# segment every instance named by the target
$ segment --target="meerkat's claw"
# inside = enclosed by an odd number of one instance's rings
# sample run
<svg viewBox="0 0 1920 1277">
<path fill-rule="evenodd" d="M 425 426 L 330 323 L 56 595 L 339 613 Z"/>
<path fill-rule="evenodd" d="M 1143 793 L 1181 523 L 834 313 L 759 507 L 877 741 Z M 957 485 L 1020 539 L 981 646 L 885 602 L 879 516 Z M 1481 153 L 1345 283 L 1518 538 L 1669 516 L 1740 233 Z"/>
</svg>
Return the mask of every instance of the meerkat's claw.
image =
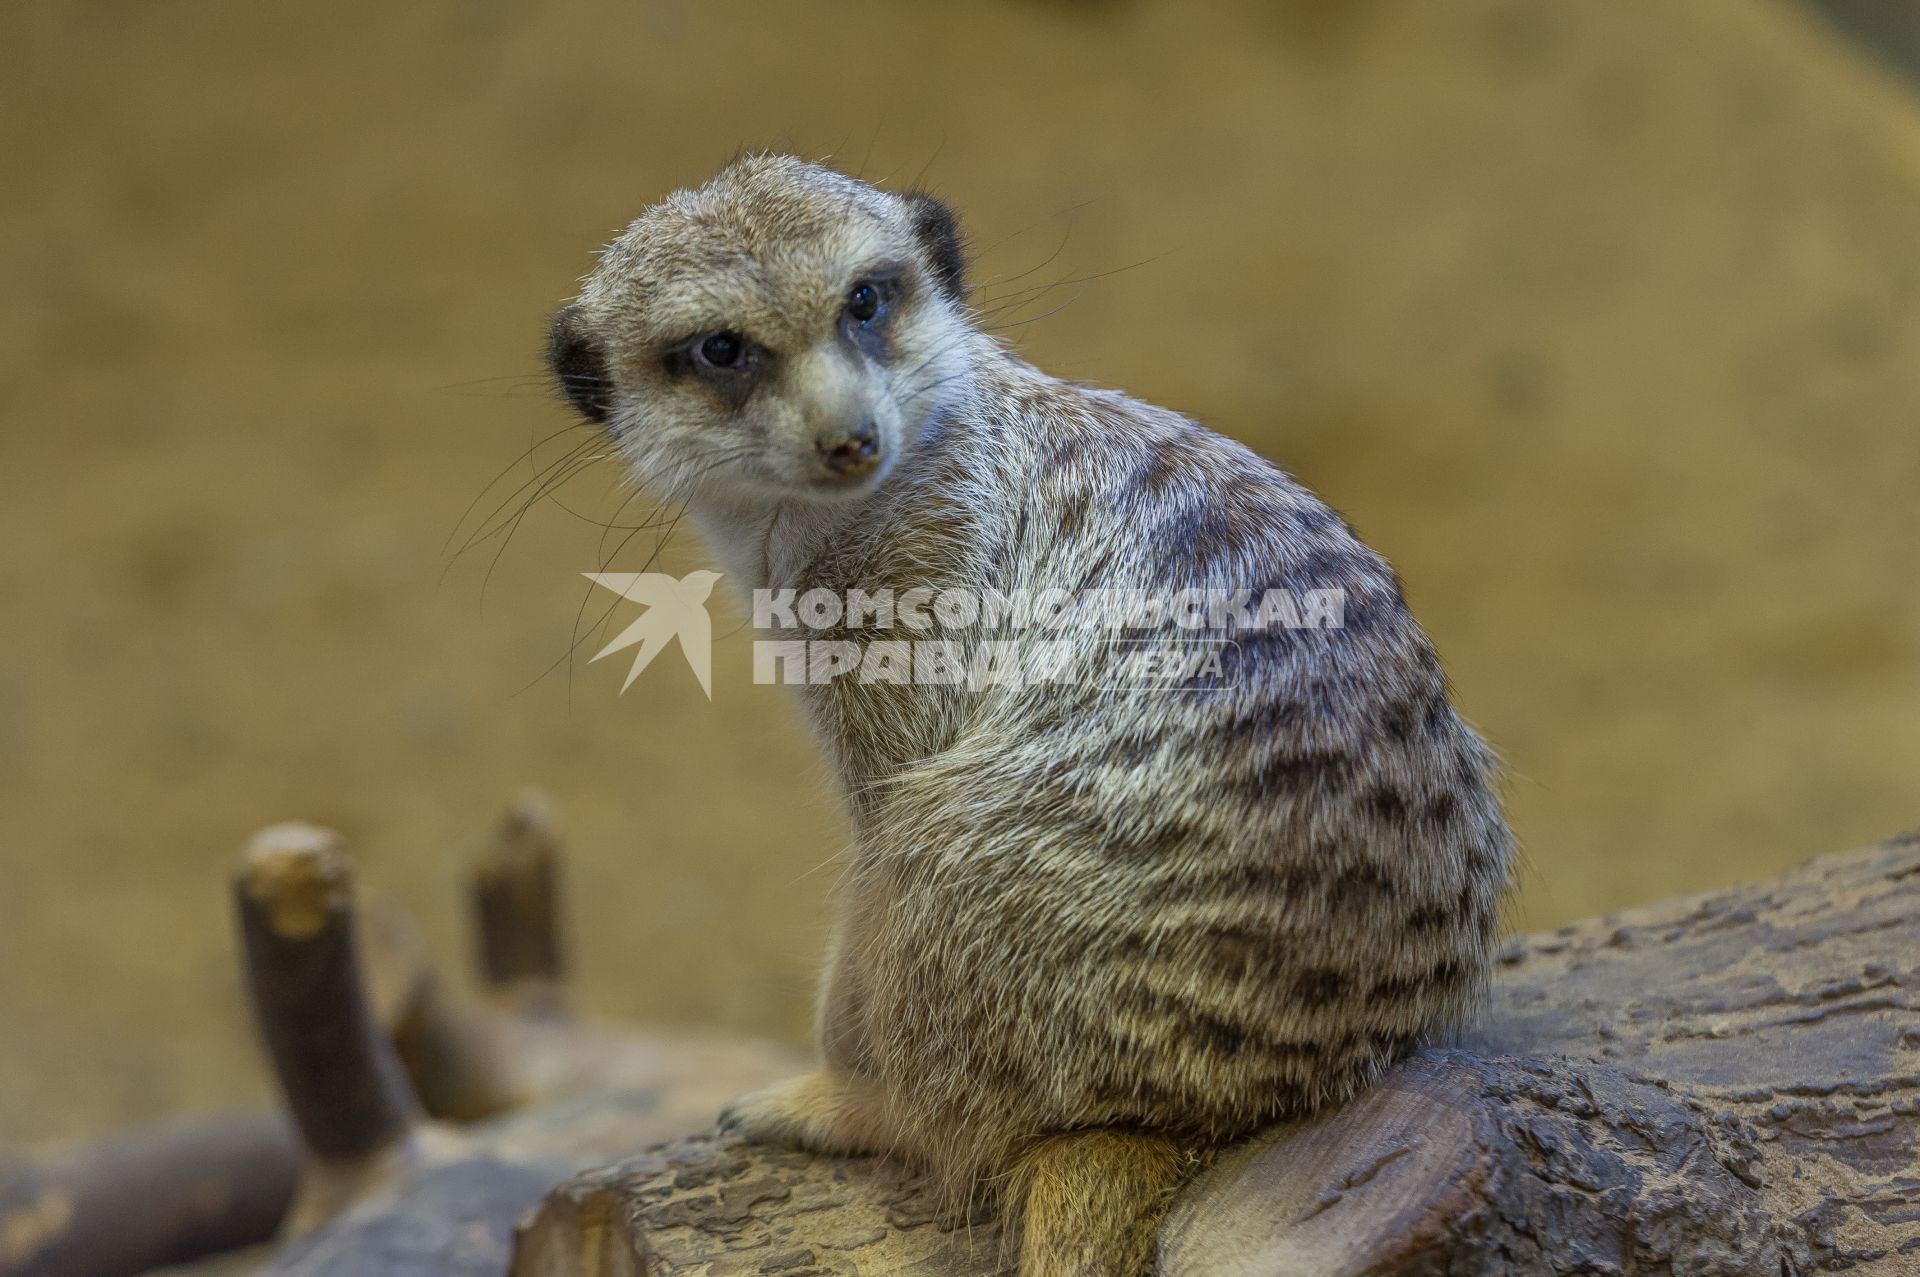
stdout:
<svg viewBox="0 0 1920 1277">
<path fill-rule="evenodd" d="M 740 1114 L 740 1100 L 735 1100 L 723 1108 L 717 1117 L 715 1125 L 717 1131 L 722 1134 L 743 1134 L 744 1120 Z"/>
<path fill-rule="evenodd" d="M 720 1130 L 754 1143 L 784 1144 L 812 1152 L 846 1156 L 875 1151 L 875 1142 L 856 1100 L 855 1089 L 831 1073 L 819 1072 L 796 1077 L 737 1098 L 722 1111 L 718 1122 Z"/>
<path fill-rule="evenodd" d="M 812 1080 L 809 1076 L 788 1080 L 736 1098 L 720 1114 L 718 1125 L 722 1132 L 738 1135 L 749 1142 L 788 1144 L 808 1148 L 811 1142 L 807 1137 L 815 1123 L 809 1121 L 805 1106 L 805 1084 Z"/>
</svg>

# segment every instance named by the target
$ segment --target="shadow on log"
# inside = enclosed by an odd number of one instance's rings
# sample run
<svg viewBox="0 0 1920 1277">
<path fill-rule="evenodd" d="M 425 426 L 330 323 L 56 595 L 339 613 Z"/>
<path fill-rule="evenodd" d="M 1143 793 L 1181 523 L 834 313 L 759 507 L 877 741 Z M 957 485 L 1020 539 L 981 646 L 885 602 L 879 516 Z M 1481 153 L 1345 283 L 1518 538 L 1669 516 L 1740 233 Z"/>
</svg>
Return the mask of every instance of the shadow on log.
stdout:
<svg viewBox="0 0 1920 1277">
<path fill-rule="evenodd" d="M 1160 1270 L 1179 1277 L 1341 1277 L 1346 1274 L 1801 1274 L 1842 1269 L 1905 1274 L 1920 1271 L 1920 838 L 1910 836 L 1727 891 L 1668 901 L 1512 942 L 1481 1024 L 1453 1047 L 1422 1052 L 1357 1101 L 1312 1121 L 1280 1126 L 1226 1153 L 1178 1202 L 1162 1234 Z M 990 1220 L 955 1230 L 932 1221 L 910 1176 L 871 1160 L 819 1158 L 710 1137 L 678 1142 L 561 1185 L 521 1228 L 514 1277 L 665 1273 L 982 1274 L 996 1272 L 997 1234 Z"/>
</svg>

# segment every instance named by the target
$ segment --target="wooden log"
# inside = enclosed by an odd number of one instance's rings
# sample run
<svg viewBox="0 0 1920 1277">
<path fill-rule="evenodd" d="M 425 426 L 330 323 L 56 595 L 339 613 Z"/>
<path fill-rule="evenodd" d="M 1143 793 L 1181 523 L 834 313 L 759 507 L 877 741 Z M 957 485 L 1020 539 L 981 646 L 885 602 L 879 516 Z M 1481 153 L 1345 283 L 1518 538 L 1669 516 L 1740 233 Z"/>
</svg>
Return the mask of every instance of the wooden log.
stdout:
<svg viewBox="0 0 1920 1277">
<path fill-rule="evenodd" d="M 279 1115 L 242 1114 L 164 1124 L 0 1168 L 0 1277 L 123 1277 L 264 1241 L 274 1234 L 294 1193 L 299 1144 L 289 1122 Z"/>
<path fill-rule="evenodd" d="M 1819 1267 L 1920 1274 L 1920 831 L 1859 852 L 1824 857 L 1778 878 L 1646 906 L 1520 939 L 1508 949 L 1487 1015 L 1461 1045 L 1474 1053 L 1556 1052 L 1657 1080 L 1742 1142 L 1743 1176 L 1758 1182 L 1772 1217 L 1804 1236 Z"/>
<path fill-rule="evenodd" d="M 1910 836 L 1727 891 L 1680 898 L 1517 940 L 1507 950 L 1482 1022 L 1456 1043 L 1409 1059 L 1379 1087 L 1338 1111 L 1276 1128 L 1228 1152 L 1180 1198 L 1162 1234 L 1160 1271 L 1182 1277 L 1660 1273 L 1797 1275 L 1838 1269 L 1901 1275 L 1920 1272 L 1920 836 Z M 676 1143 L 561 1184 L 520 1230 L 514 1277 L 691 1271 L 967 1275 L 1001 1271 L 992 1221 L 955 1229 L 932 1219 L 910 1175 L 873 1159 L 826 1159 L 709 1136 Z"/>
<path fill-rule="evenodd" d="M 1383 1084 L 1322 1120 L 1277 1129 L 1228 1153 L 1180 1202 L 1163 1230 L 1161 1270 L 1170 1277 L 1335 1277 L 1345 1274 L 1803 1273 L 1813 1250 L 1791 1225 L 1770 1214 L 1753 1167 L 1751 1138 L 1664 1084 L 1602 1064 L 1559 1057 L 1481 1057 L 1444 1049 L 1423 1052 L 1393 1071 Z"/>
</svg>

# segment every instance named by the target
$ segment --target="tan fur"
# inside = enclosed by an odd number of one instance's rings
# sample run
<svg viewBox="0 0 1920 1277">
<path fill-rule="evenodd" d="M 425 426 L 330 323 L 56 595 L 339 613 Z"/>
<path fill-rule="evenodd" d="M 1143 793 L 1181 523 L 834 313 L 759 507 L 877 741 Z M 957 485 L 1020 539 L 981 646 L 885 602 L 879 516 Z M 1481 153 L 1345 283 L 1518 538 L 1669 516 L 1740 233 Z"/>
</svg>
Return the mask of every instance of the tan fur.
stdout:
<svg viewBox="0 0 1920 1277">
<path fill-rule="evenodd" d="M 609 250 L 555 330 L 555 364 L 578 404 L 604 422 L 640 474 L 686 504 L 739 585 L 833 590 L 963 586 L 1001 590 L 1341 588 L 1345 628 L 1236 635 L 1234 677 L 1191 690 L 1044 685 L 907 686 L 845 678 L 800 689 L 802 705 L 846 792 L 855 830 L 821 1002 L 819 1072 L 739 1101 L 727 1121 L 750 1136 L 839 1152 L 886 1152 L 927 1168 L 960 1210 L 980 1195 L 1003 1202 L 1019 1235 L 1024 1277 L 1135 1277 L 1150 1267 L 1152 1227 L 1193 1154 L 1348 1095 L 1464 1011 L 1485 977 L 1512 850 L 1483 744 L 1452 710 L 1437 657 L 1405 606 L 1392 570 L 1315 496 L 1265 460 L 1169 411 L 1045 376 L 977 329 L 961 295 L 940 209 L 786 157 L 752 157 L 647 211 Z M 746 333 L 767 353 L 750 381 L 687 374 L 675 353 L 705 330 Z M 829 482 L 817 457 L 854 419 L 878 422 L 883 450 L 872 472 Z M 847 328 L 847 289 L 878 269 L 896 273 L 898 295 L 880 335 Z M 1112 636 L 1075 632 L 1076 656 L 1098 657 Z"/>
<path fill-rule="evenodd" d="M 1163 1134 L 1107 1129 L 1048 1136 L 1022 1155 L 1009 1176 L 1005 1197 L 1023 1205 L 1018 1250 L 1020 1277 L 1078 1277 L 1090 1273 L 1147 1273 L 1153 1269 L 1158 1227 L 1177 1189 L 1199 1166 L 1192 1152 Z"/>
</svg>

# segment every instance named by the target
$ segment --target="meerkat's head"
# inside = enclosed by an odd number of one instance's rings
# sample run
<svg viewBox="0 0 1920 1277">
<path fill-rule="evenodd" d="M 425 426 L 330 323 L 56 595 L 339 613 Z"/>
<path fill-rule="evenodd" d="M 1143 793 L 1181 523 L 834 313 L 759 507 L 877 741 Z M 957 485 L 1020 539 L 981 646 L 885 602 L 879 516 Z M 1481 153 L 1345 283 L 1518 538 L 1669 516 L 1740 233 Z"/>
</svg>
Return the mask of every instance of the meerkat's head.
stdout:
<svg viewBox="0 0 1920 1277">
<path fill-rule="evenodd" d="M 737 161 L 698 189 L 678 191 L 645 212 L 605 250 L 577 300 L 560 312 L 552 328 L 549 360 L 562 388 L 580 413 L 608 428 L 641 477 L 681 495 L 712 486 L 740 496 L 832 500 L 872 489 L 960 388 L 968 361 L 962 254 L 953 216 L 927 195 L 893 195 L 833 170 L 785 156 L 754 156 Z"/>
</svg>

